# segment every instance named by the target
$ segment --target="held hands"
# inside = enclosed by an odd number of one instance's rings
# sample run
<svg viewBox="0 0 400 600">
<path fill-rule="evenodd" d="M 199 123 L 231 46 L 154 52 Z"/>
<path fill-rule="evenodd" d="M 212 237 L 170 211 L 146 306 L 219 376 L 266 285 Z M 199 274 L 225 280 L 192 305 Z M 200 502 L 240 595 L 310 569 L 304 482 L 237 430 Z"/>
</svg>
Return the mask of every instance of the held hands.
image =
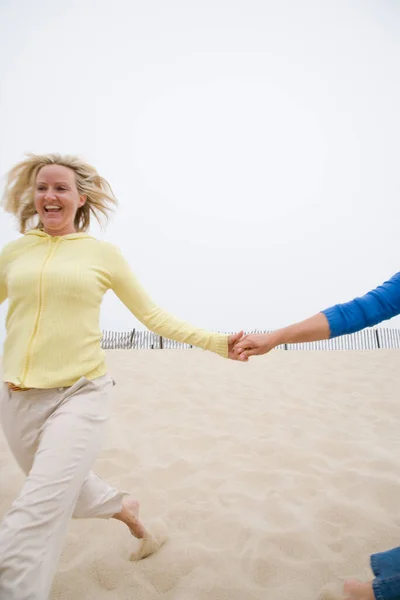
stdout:
<svg viewBox="0 0 400 600">
<path fill-rule="evenodd" d="M 240 360 L 235 350 L 235 346 L 242 338 L 243 340 L 243 331 L 238 332 L 240 333 L 233 334 L 228 336 L 228 358 L 232 359 L 233 360 Z"/>
<path fill-rule="evenodd" d="M 229 348 L 229 358 L 241 361 L 246 362 L 250 356 L 265 354 L 272 350 L 277 344 L 273 334 L 251 334 L 244 336 L 242 331 L 240 334 L 236 334 L 233 336 L 229 336 L 228 342 Z M 231 347 L 231 342 L 234 345 Z"/>
<path fill-rule="evenodd" d="M 309 318 L 281 329 L 276 330 L 271 333 L 243 335 L 243 332 L 229 337 L 229 357 L 235 360 L 246 362 L 250 356 L 259 355 L 267 353 L 277 346 L 283 344 L 309 342 L 328 339 L 332 336 L 329 321 L 324 313 L 320 312 Z"/>
</svg>

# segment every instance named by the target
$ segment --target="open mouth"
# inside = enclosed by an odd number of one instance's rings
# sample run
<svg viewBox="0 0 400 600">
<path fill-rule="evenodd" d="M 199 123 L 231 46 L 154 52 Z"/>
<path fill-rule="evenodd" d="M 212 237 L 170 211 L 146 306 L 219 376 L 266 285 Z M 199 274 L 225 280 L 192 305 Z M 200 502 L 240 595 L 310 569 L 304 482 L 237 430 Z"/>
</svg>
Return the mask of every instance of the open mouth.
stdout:
<svg viewBox="0 0 400 600">
<path fill-rule="evenodd" d="M 62 209 L 62 207 L 54 205 L 48 205 L 44 207 L 45 212 L 50 213 L 56 213 L 61 211 Z"/>
</svg>

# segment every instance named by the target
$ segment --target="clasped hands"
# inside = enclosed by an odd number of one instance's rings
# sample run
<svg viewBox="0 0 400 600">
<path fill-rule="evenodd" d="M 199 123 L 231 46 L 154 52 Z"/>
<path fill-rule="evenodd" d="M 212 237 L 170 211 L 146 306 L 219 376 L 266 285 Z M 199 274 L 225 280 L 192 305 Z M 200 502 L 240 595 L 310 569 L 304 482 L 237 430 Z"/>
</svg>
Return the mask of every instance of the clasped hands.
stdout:
<svg viewBox="0 0 400 600">
<path fill-rule="evenodd" d="M 228 340 L 228 357 L 233 360 L 247 362 L 250 356 L 265 354 L 278 345 L 278 341 L 273 333 L 253 334 L 244 335 L 243 331 L 235 334 L 229 335 Z"/>
</svg>

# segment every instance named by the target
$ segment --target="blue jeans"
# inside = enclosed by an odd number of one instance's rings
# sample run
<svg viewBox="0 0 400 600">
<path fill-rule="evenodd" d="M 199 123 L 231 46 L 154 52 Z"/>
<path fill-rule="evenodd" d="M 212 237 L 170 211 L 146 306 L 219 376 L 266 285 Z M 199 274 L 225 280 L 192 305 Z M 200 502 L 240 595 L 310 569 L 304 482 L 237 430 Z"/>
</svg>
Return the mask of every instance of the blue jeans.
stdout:
<svg viewBox="0 0 400 600">
<path fill-rule="evenodd" d="M 373 588 L 376 600 L 400 600 L 400 546 L 391 550 L 371 555 L 371 567 L 373 572 L 376 577 L 373 582 Z"/>
</svg>

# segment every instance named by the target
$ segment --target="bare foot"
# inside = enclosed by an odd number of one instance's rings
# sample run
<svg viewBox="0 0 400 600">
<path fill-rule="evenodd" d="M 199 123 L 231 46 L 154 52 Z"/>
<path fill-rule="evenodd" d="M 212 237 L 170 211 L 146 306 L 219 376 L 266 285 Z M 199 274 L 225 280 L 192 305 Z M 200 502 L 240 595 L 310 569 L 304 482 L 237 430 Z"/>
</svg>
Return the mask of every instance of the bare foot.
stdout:
<svg viewBox="0 0 400 600">
<path fill-rule="evenodd" d="M 355 580 L 346 581 L 344 585 L 344 592 L 345 600 L 376 600 L 372 584 L 371 582 L 367 583 L 363 583 Z"/>
<path fill-rule="evenodd" d="M 165 524 L 161 521 L 156 521 L 152 523 L 148 530 L 139 519 L 139 502 L 131 496 L 123 497 L 123 505 L 121 511 L 112 517 L 121 521 L 128 526 L 132 535 L 140 540 L 138 548 L 132 553 L 130 557 L 132 561 L 136 561 L 144 559 L 158 551 L 161 546 L 167 541 L 168 533 Z"/>
<path fill-rule="evenodd" d="M 117 513 L 112 517 L 126 524 L 129 528 L 131 532 L 136 538 L 141 539 L 145 536 L 146 530 L 144 526 L 139 519 L 139 502 L 131 496 L 127 496 L 123 498 L 123 504 L 121 512 Z"/>
<path fill-rule="evenodd" d="M 139 547 L 133 552 L 132 552 L 130 557 L 132 561 L 136 561 L 144 559 L 158 551 L 168 539 L 168 532 L 164 522 L 160 520 L 151 522 L 144 536 L 140 541 Z"/>
</svg>

